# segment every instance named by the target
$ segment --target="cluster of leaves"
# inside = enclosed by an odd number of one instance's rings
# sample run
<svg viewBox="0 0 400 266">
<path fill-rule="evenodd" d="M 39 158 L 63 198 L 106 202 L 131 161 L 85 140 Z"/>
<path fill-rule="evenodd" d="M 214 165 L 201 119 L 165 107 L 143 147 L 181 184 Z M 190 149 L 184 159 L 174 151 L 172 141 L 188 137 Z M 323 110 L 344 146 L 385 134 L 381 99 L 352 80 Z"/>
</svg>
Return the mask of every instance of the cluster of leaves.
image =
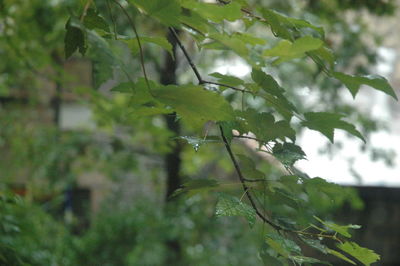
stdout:
<svg viewBox="0 0 400 266">
<path fill-rule="evenodd" d="M 51 216 L 43 211 L 40 207 L 36 206 L 9 192 L 2 191 L 0 195 L 0 208 L 1 212 L 0 221 L 0 263 L 3 265 L 42 265 L 47 264 L 66 265 L 70 265 L 72 258 L 72 252 L 70 244 L 69 232 L 61 224 L 56 222 Z"/>
<path fill-rule="evenodd" d="M 333 143 L 335 129 L 343 130 L 365 142 L 363 135 L 340 113 L 328 112 L 300 111 L 267 69 L 290 60 L 307 58 L 323 70 L 327 77 L 342 83 L 355 98 L 362 84 L 383 92 L 397 100 L 396 94 L 385 78 L 374 75 L 351 75 L 335 70 L 335 56 L 326 42 L 324 29 L 305 20 L 286 16 L 270 8 L 261 8 L 253 12 L 245 1 L 217 1 L 213 3 L 191 0 L 150 1 L 131 0 L 127 2 L 141 15 L 153 19 L 173 35 L 199 84 L 193 83 L 162 85 L 148 77 L 143 59 L 144 48 L 149 44 L 156 45 L 172 54 L 172 46 L 165 37 L 153 36 L 140 36 L 125 4 L 113 1 L 130 22 L 134 36 L 123 36 L 109 30 L 116 25 L 109 25 L 96 8 L 87 3 L 80 17 L 71 16 L 66 25 L 65 50 L 67 59 L 77 50 L 84 55 L 88 49 L 101 51 L 109 67 L 127 68 L 113 50 L 115 46 L 127 47 L 133 56 L 139 55 L 143 76 L 135 81 L 127 74 L 128 81 L 115 86 L 112 91 L 124 94 L 129 98 L 128 113 L 137 117 L 163 114 L 176 113 L 183 123 L 193 134 L 200 131 L 204 124 L 210 121 L 215 121 L 215 133 L 220 129 L 219 141 L 224 145 L 239 177 L 244 194 L 240 198 L 227 194 L 221 194 L 216 209 L 216 216 L 245 216 L 251 226 L 258 221 L 265 223 L 270 232 L 265 236 L 266 245 L 265 259 L 281 263 L 291 261 L 300 265 L 306 263 L 323 263 L 317 259 L 304 257 L 299 246 L 292 238 L 295 234 L 307 244 L 326 254 L 334 255 L 350 263 L 356 263 L 337 250 L 328 247 L 320 241 L 327 239 L 336 242 L 337 248 L 353 257 L 365 265 L 369 265 L 380 258 L 372 251 L 361 247 L 346 238 L 352 237 L 347 230 L 358 226 L 341 226 L 316 218 L 322 227 L 314 222 L 309 208 L 319 201 L 331 201 L 347 199 L 337 195 L 347 195 L 341 187 L 327 182 L 320 178 L 311 178 L 292 167 L 297 160 L 304 159 L 306 155 L 296 143 L 296 132 L 293 125 L 319 131 Z M 252 68 L 251 77 L 244 79 L 219 73 L 201 75 L 179 36 L 178 30 L 190 35 L 198 47 L 204 51 L 226 51 L 244 60 Z M 282 163 L 287 174 L 274 179 L 257 170 L 249 157 L 243 155 L 237 156 L 232 150 L 235 138 L 249 138 L 258 142 L 259 150 L 272 156 Z M 264 103 L 264 112 L 232 102 L 225 98 L 225 90 L 245 97 L 250 96 Z M 189 193 L 219 188 L 218 180 L 203 180 L 186 183 L 182 190 Z M 197 150 L 202 145 L 219 140 L 217 135 L 209 136 L 182 137 Z M 272 48 L 263 37 L 248 33 L 254 27 L 269 28 L 276 39 Z M 112 70 L 107 77 L 102 76 L 103 81 L 112 78 Z M 218 87 L 211 90 L 210 85 Z M 242 26 L 235 26 L 234 22 Z M 249 203 L 244 200 L 245 195 Z"/>
</svg>

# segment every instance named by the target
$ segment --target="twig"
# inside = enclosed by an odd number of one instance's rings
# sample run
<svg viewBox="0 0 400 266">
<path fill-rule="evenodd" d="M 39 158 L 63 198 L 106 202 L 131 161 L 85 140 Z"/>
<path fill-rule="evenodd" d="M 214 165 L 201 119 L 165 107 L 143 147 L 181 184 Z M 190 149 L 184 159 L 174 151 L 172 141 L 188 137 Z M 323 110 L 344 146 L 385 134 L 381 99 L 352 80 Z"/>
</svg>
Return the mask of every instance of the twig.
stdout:
<svg viewBox="0 0 400 266">
<path fill-rule="evenodd" d="M 86 17 L 87 11 L 92 3 L 93 0 L 88 0 L 85 5 L 81 16 L 80 19 L 81 22 L 83 22 L 85 15 Z"/>
<path fill-rule="evenodd" d="M 238 163 L 232 151 L 229 143 L 224 135 L 222 127 L 220 125 L 220 134 L 223 140 L 226 149 L 237 173 L 243 189 L 252 207 L 255 211 L 257 215 L 263 222 L 267 223 L 271 226 L 278 231 L 284 230 L 285 229 L 271 221 L 262 214 L 259 210 L 249 190 L 249 188 L 246 184 L 246 180 L 243 175 L 240 168 Z M 196 67 L 190 57 L 188 53 L 173 28 L 168 28 L 171 32 L 176 40 L 178 45 L 181 49 L 186 59 L 189 63 L 198 80 L 199 84 L 203 84 L 205 83 Z"/>
<path fill-rule="evenodd" d="M 169 27 L 169 30 L 172 34 L 176 40 L 178 45 L 181 49 L 184 54 L 184 55 L 197 78 L 200 85 L 205 83 L 200 74 L 197 68 L 193 62 L 186 49 L 183 45 L 179 38 L 179 37 L 176 32 L 172 27 Z"/>
<path fill-rule="evenodd" d="M 142 46 L 139 35 L 137 31 L 136 27 L 133 21 L 128 13 L 125 9 L 117 0 L 113 0 L 114 3 L 119 6 L 127 18 L 135 34 L 139 49 L 140 53 L 140 58 L 142 70 L 145 80 L 146 84 L 150 94 L 152 94 L 151 89 L 147 75 L 145 65 L 144 58 L 144 54 Z"/>
<path fill-rule="evenodd" d="M 262 214 L 258 209 L 252 196 L 248 190 L 249 189 L 245 182 L 247 182 L 246 181 L 242 173 L 238 163 L 224 134 L 223 131 L 222 127 L 220 125 L 220 133 L 224 143 L 226 149 L 228 153 L 240 180 L 242 184 L 243 190 L 244 190 L 249 201 L 256 213 L 263 221 L 263 222 L 267 223 L 272 226 L 272 227 L 278 231 L 285 230 L 280 226 L 271 221 Z"/>
<path fill-rule="evenodd" d="M 116 26 L 116 23 L 114 17 L 112 13 L 111 7 L 109 1 L 111 0 L 106 0 L 107 5 L 107 9 L 108 9 L 111 21 L 112 21 L 113 27 L 114 37 L 116 41 L 118 38 Z"/>
</svg>

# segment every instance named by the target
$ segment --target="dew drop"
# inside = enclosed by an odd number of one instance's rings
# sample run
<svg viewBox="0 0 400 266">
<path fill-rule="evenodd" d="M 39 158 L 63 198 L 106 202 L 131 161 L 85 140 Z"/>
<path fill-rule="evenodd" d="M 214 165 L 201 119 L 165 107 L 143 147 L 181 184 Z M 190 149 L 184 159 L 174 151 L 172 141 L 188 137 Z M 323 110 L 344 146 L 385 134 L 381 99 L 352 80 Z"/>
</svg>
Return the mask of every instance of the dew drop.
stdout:
<svg viewBox="0 0 400 266">
<path fill-rule="evenodd" d="M 199 149 L 200 145 L 196 143 L 196 145 L 195 143 L 193 147 L 194 149 L 196 153 Z"/>
</svg>

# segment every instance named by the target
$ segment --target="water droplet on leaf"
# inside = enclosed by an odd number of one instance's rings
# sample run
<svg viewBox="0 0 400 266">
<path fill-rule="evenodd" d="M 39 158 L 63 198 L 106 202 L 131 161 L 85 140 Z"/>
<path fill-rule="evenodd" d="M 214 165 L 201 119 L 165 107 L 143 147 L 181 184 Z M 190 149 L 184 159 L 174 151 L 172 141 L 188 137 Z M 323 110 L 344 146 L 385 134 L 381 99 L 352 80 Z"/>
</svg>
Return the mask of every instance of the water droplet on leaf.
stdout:
<svg viewBox="0 0 400 266">
<path fill-rule="evenodd" d="M 193 147 L 196 153 L 199 149 L 200 145 L 196 143 L 196 144 L 193 145 Z"/>
</svg>

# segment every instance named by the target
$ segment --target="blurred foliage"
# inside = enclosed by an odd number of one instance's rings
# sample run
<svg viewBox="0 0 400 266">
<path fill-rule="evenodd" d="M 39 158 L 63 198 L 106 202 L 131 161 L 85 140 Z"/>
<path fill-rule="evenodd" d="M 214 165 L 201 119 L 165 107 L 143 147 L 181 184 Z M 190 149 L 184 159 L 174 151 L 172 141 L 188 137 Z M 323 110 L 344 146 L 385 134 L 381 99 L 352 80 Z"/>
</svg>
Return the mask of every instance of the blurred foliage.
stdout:
<svg viewBox="0 0 400 266">
<path fill-rule="evenodd" d="M 44 1 L 2 0 L 0 5 L 0 95 L 6 99 L 23 96 L 25 109 L 20 108 L 20 102 L 10 104 L 6 100 L 0 106 L 0 169 L 2 182 L 6 183 L 0 195 L 0 263 L 7 265 L 162 265 L 169 255 L 166 242 L 178 241 L 183 251 L 181 265 L 260 265 L 260 258 L 268 265 L 274 252 L 258 252 L 265 242 L 260 236 L 272 230 L 266 226 L 257 224 L 253 230 L 245 230 L 247 221 L 229 218 L 216 219 L 213 213 L 219 197 L 198 187 L 195 195 L 181 195 L 181 203 L 172 208 L 161 208 L 164 193 L 162 156 L 172 149 L 170 140 L 173 135 L 160 117 L 139 118 L 134 114 L 126 112 L 134 99 L 120 94 L 111 96 L 100 87 L 111 76 L 118 82 L 126 82 L 137 78 L 140 72 L 139 60 L 126 53 L 132 47 L 110 42 L 109 51 L 117 55 L 117 61 L 106 53 L 95 35 L 90 37 L 98 46 L 89 47 L 87 55 L 93 63 L 93 70 L 95 91 L 78 84 L 73 91 L 88 103 L 93 112 L 96 128 L 62 131 L 58 126 L 43 122 L 45 115 L 32 110 L 53 107 L 53 92 L 44 92 L 43 87 L 59 85 L 74 79 L 64 69 L 63 41 L 65 33 L 65 24 L 70 14 L 81 15 L 85 1 Z M 364 8 L 372 15 L 384 16 L 394 14 L 394 1 L 323 1 L 312 0 L 297 4 L 290 1 L 249 1 L 251 6 L 270 7 L 287 15 L 309 20 L 325 27 L 327 44 L 337 52 L 335 62 L 338 70 L 366 75 L 378 61 L 375 45 L 381 40 L 377 37 L 372 39 L 374 45 L 363 37 L 371 26 L 359 16 L 350 14 Z M 253 186 L 257 196 L 269 206 L 274 220 L 290 228 L 309 225 L 315 215 L 329 218 L 332 211 L 347 202 L 355 208 L 361 208 L 362 204 L 352 189 L 342 189 L 319 178 L 307 179 L 292 175 L 282 176 L 282 171 L 244 147 L 236 147 L 235 152 L 251 157 L 255 165 L 246 165 L 246 158 L 240 162 L 250 176 L 268 179 L 268 185 Z M 360 127 L 364 137 L 385 127 L 383 121 L 370 119 L 356 108 L 342 102 L 342 84 L 325 77 L 323 66 L 310 64 L 305 60 L 294 60 L 269 69 L 286 90 L 289 98 L 303 112 L 323 106 L 327 110 L 345 114 Z M 47 212 L 61 208 L 63 193 L 68 187 L 77 185 L 76 177 L 89 171 L 98 171 L 109 177 L 120 190 L 106 200 L 106 205 L 93 219 L 91 226 L 80 236 L 73 235 L 61 217 L 54 218 Z M 225 193 L 241 197 L 240 184 L 231 181 L 232 168 L 228 158 L 222 156 L 221 142 L 210 142 L 196 150 L 182 142 L 183 175 L 187 183 L 211 176 L 218 180 L 217 187 Z M 163 62 L 160 46 L 153 43 L 144 52 L 150 74 L 157 76 Z M 152 32 L 152 36 L 164 36 L 166 30 L 149 20 L 141 17 L 136 9 L 127 7 L 134 20 L 141 25 L 140 33 Z M 112 14 L 119 33 L 125 37 L 133 34 L 126 17 L 117 14 L 118 8 L 113 5 L 103 17 L 110 23 Z M 227 99 L 237 106 L 245 105 L 263 111 L 271 111 L 250 97 L 240 97 L 227 93 Z M 379 148 L 364 146 L 375 158 L 391 163 L 392 154 Z M 122 192 L 129 186 L 138 186 L 137 191 L 150 186 L 141 199 L 136 199 Z M 27 190 L 25 199 L 13 195 L 8 188 L 14 184 L 25 183 Z M 316 101 L 306 101 L 298 92 L 298 88 L 307 87 L 317 96 Z M 192 80 L 183 62 L 177 72 L 180 80 Z M 233 55 L 223 51 L 216 51 L 214 57 L 229 63 Z M 214 67 L 204 55 L 199 57 L 203 71 Z M 267 48 L 277 43 L 271 33 L 261 33 L 268 40 Z M 247 20 L 248 25 L 238 25 L 252 33 L 260 29 Z M 48 197 L 54 198 L 50 206 L 34 203 Z M 107 10 L 107 1 L 97 1 L 98 10 Z M 299 154 L 289 150 L 292 158 L 299 158 Z M 187 41 L 194 51 L 197 44 Z M 207 134 L 216 136 L 212 128 Z M 189 128 L 185 134 L 190 135 L 193 131 Z M 232 26 L 226 22 L 227 31 Z M 288 160 L 292 166 L 295 160 Z M 284 202 L 284 208 L 277 204 Z"/>
</svg>

